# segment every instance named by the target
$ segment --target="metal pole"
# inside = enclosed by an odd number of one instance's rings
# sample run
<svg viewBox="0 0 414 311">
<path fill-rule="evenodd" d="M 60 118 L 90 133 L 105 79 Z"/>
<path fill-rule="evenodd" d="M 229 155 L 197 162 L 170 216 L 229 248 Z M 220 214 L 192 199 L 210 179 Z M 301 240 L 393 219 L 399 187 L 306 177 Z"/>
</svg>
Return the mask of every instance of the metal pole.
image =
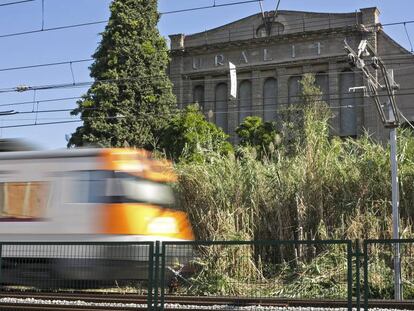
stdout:
<svg viewBox="0 0 414 311">
<path fill-rule="evenodd" d="M 399 239 L 399 194 L 397 158 L 397 141 L 396 128 L 392 128 L 390 132 L 391 158 L 392 184 L 392 207 L 393 229 L 393 239 Z M 394 247 L 394 267 L 395 289 L 395 300 L 402 300 L 401 289 L 401 282 L 400 249 L 400 244 L 395 242 Z"/>
<path fill-rule="evenodd" d="M 400 239 L 399 230 L 399 190 L 398 175 L 397 152 L 397 128 L 393 127 L 390 131 L 390 140 L 391 154 L 390 152 L 391 160 L 392 190 L 392 209 L 393 231 L 393 239 Z M 401 287 L 401 275 L 400 252 L 400 244 L 395 242 L 394 247 L 394 278 L 395 282 L 394 287 L 394 296 L 395 300 L 402 300 Z M 394 85 L 394 76 L 392 68 L 388 73 L 392 81 L 392 85 Z M 390 121 L 394 121 L 391 119 L 394 117 L 390 106 Z M 392 92 L 394 93 L 394 89 Z"/>
</svg>

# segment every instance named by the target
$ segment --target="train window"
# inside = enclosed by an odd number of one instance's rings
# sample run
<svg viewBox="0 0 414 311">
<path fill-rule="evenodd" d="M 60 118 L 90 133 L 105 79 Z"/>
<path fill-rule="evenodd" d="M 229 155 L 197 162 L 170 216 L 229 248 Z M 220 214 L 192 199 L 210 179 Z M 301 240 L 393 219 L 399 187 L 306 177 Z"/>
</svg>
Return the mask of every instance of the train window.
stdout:
<svg viewBox="0 0 414 311">
<path fill-rule="evenodd" d="M 104 171 L 77 171 L 75 172 L 70 172 L 68 176 L 73 189 L 70 196 L 69 195 L 68 201 L 72 203 L 102 203 L 105 197 L 105 185 L 106 179 L 110 176 L 110 172 Z"/>
<path fill-rule="evenodd" d="M 176 197 L 173 190 L 169 185 L 140 178 L 127 173 L 106 171 L 80 171 L 76 172 L 72 172 L 72 182 L 74 186 L 73 193 L 71 200 L 72 203 L 145 203 L 171 207 L 176 206 Z"/>
<path fill-rule="evenodd" d="M 29 182 L 10 182 L 0 183 L 0 204 L 1 208 L 0 221 L 34 220 L 43 218 L 45 216 L 50 194 L 50 188 L 48 183 L 35 181 L 31 181 Z"/>
<path fill-rule="evenodd" d="M 176 198 L 173 190 L 169 185 L 140 178 L 126 173 L 116 172 L 113 179 L 107 185 L 107 196 L 110 197 L 111 202 L 133 202 L 146 203 L 164 206 L 172 207 L 176 205 Z"/>
</svg>

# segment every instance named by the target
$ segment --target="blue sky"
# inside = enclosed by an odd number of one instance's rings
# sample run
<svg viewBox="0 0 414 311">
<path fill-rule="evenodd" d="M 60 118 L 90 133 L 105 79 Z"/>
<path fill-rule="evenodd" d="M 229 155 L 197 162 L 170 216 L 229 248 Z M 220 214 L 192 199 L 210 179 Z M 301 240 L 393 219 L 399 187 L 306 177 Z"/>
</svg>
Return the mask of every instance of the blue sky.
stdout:
<svg viewBox="0 0 414 311">
<path fill-rule="evenodd" d="M 67 61 L 90 58 L 97 47 L 100 40 L 99 34 L 104 28 L 104 24 L 7 38 L 1 38 L 3 34 L 40 29 L 42 25 L 42 0 L 35 1 L 13 6 L 0 6 L 0 65 L 0 69 L 36 64 Z M 353 12 L 359 8 L 377 6 L 381 12 L 381 22 L 385 23 L 408 20 L 414 20 L 414 0 L 408 0 L 294 0 L 281 0 L 280 9 L 321 12 Z M 159 28 L 162 35 L 177 33 L 192 33 L 206 30 L 259 12 L 260 8 L 257 2 L 245 5 L 225 7 L 163 16 L 160 21 Z M 44 0 L 44 28 L 108 19 L 110 0 Z M 0 89 L 22 85 L 29 85 L 33 86 L 51 84 L 72 83 L 72 76 L 69 64 L 59 66 L 0 72 Z M 66 145 L 65 134 L 71 134 L 80 123 L 5 129 L 0 129 L 0 135 L 4 138 L 23 138 L 42 148 L 51 149 L 62 148 Z M 81 96 L 88 88 L 63 89 L 33 92 L 11 93 L 0 93 L 0 110 L 30 111 L 37 109 L 36 105 L 30 104 L 8 107 L 3 105 L 17 102 Z M 185 8 L 211 5 L 214 0 L 159 0 L 159 8 L 161 12 Z M 36 122 L 36 114 L 24 114 L 20 115 L 0 117 L 0 126 L 3 126 Z M 385 28 L 386 32 L 409 50 L 408 40 L 402 25 Z M 61 109 L 69 109 L 75 107 L 76 99 L 57 102 L 40 103 L 38 110 Z M 90 80 L 88 69 L 89 63 L 79 63 L 72 66 L 76 83 Z M 52 122 L 70 118 L 68 112 L 57 112 L 37 115 L 37 122 Z M 276 5 L 276 0 L 263 0 L 265 10 L 273 10 Z M 414 41 L 414 24 L 408 24 L 406 28 Z M 237 0 L 216 0 L 217 4 L 232 2 Z M 0 4 L 11 2 L 13 0 L 0 0 Z"/>
</svg>

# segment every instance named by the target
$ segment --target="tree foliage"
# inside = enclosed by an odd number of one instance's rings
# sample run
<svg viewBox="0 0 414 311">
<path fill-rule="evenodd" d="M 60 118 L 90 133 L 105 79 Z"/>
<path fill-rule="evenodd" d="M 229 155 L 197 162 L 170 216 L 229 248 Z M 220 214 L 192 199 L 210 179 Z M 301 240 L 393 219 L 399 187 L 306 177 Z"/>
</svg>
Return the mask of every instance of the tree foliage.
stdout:
<svg viewBox="0 0 414 311">
<path fill-rule="evenodd" d="M 166 71 L 169 59 L 165 41 L 160 35 L 157 29 L 158 17 L 156 0 L 113 0 L 110 9 L 111 15 L 107 26 L 102 34 L 102 40 L 93 57 L 95 61 L 91 66 L 91 76 L 95 81 L 91 87 L 78 103 L 78 108 L 72 111 L 73 116 L 80 114 L 84 124 L 77 128 L 68 142 L 68 146 L 82 146 L 90 144 L 94 144 L 107 147 L 112 146 L 123 146 L 127 145 L 152 149 L 156 142 L 156 135 L 175 111 L 175 98 L 172 92 L 172 85 L 167 76 Z"/>
<path fill-rule="evenodd" d="M 190 105 L 185 108 L 183 112 L 173 117 L 163 132 L 163 134 L 160 138 L 160 147 L 166 152 L 167 156 L 175 160 L 201 161 L 210 152 L 216 152 L 224 154 L 232 151 L 232 146 L 227 140 L 229 136 L 214 124 L 208 122 L 200 111 L 198 105 Z"/>
<path fill-rule="evenodd" d="M 240 146 L 249 146 L 254 147 L 259 154 L 268 153 L 274 150 L 274 149 L 280 142 L 280 137 L 277 132 L 276 128 L 276 124 L 273 122 L 264 122 L 260 117 L 256 116 L 250 116 L 245 118 L 243 122 L 239 126 L 236 130 L 236 132 L 240 139 Z"/>
</svg>

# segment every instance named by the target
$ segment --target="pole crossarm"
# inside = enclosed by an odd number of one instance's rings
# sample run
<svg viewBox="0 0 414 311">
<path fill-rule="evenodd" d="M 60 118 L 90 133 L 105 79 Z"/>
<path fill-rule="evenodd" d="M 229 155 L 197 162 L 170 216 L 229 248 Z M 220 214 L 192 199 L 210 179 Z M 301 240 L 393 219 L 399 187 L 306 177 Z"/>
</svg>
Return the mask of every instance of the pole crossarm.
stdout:
<svg viewBox="0 0 414 311">
<path fill-rule="evenodd" d="M 344 48 L 348 55 L 348 62 L 353 68 L 357 68 L 361 70 L 368 86 L 369 95 L 373 99 L 382 122 L 386 128 L 394 128 L 398 127 L 400 123 L 399 119 L 399 115 L 394 94 L 394 90 L 398 89 L 399 87 L 389 75 L 386 67 L 381 58 L 376 55 L 375 49 L 371 46 L 367 40 L 361 40 L 361 41 L 356 52 L 344 39 Z M 387 96 L 389 100 L 389 104 L 391 108 L 391 113 L 389 113 L 387 105 L 381 102 L 379 92 L 380 91 L 387 91 Z M 379 70 L 384 81 L 384 85 L 380 84 L 377 78 L 377 73 Z M 369 57 L 370 66 L 367 66 L 367 57 Z M 374 73 L 370 72 L 375 69 Z"/>
</svg>

